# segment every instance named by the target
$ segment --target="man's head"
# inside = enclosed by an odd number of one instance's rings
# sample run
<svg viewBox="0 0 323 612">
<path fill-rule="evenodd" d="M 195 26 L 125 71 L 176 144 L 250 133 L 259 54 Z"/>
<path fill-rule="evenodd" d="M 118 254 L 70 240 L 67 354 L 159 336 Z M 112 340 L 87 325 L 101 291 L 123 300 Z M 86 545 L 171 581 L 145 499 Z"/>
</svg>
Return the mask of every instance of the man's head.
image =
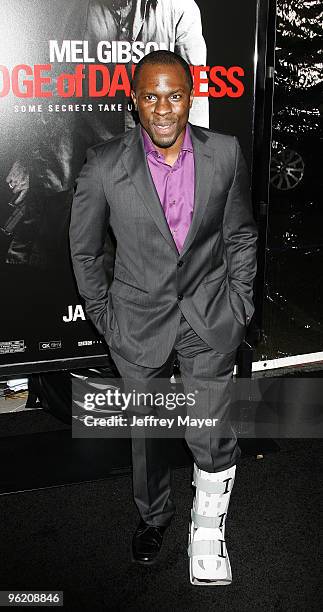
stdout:
<svg viewBox="0 0 323 612">
<path fill-rule="evenodd" d="M 113 10 L 116 10 L 120 8 L 124 8 L 127 5 L 133 2 L 131 1 L 133 0 L 111 0 L 111 6 Z"/>
<path fill-rule="evenodd" d="M 193 99 L 193 81 L 189 66 L 185 60 L 175 53 L 168 51 L 155 51 L 142 58 L 136 68 L 133 81 L 131 95 L 135 108 L 138 112 L 140 122 L 156 146 L 164 149 L 173 147 L 177 142 L 181 144 Z"/>
</svg>

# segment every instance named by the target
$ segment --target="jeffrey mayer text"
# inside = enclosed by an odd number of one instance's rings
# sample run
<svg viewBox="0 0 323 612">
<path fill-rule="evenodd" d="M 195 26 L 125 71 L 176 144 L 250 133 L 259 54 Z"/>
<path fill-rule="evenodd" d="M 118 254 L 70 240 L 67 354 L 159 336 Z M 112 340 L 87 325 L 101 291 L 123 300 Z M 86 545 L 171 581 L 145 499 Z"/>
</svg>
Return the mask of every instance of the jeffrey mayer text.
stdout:
<svg viewBox="0 0 323 612">
<path fill-rule="evenodd" d="M 130 426 L 161 426 L 165 427 L 166 426 L 170 429 L 174 424 L 175 420 L 174 418 L 170 419 L 168 418 L 164 419 L 155 417 L 151 415 L 143 417 L 139 417 L 133 416 Z M 177 426 L 185 426 L 203 428 L 201 427 L 205 426 L 209 427 L 217 425 L 218 419 L 202 418 L 200 419 L 187 416 L 183 417 L 177 415 Z"/>
<path fill-rule="evenodd" d="M 134 416 L 130 419 L 126 419 L 123 415 L 115 415 L 107 417 L 95 417 L 88 415 L 82 420 L 87 427 L 122 427 L 126 426 L 135 427 L 162 427 L 170 429 L 175 425 L 175 418 L 159 418 L 152 415 L 146 415 L 143 417 Z M 194 427 L 201 428 L 205 426 L 210 427 L 216 426 L 218 419 L 214 418 L 197 418 L 177 416 L 177 427 Z"/>
</svg>

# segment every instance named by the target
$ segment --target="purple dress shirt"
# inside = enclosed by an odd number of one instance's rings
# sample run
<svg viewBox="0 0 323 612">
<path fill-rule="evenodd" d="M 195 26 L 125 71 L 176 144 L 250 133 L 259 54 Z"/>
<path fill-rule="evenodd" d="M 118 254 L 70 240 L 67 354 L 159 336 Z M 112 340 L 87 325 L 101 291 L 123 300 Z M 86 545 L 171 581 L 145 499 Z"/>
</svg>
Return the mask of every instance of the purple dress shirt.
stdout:
<svg viewBox="0 0 323 612">
<path fill-rule="evenodd" d="M 194 189 L 195 185 L 194 168 L 194 156 L 192 142 L 188 126 L 187 125 L 182 147 L 175 164 L 171 166 L 165 162 L 164 156 L 158 152 L 153 143 L 146 130 L 142 128 L 142 134 L 147 161 L 155 187 L 157 191 L 169 228 L 179 252 L 181 252 L 183 245 L 191 224 L 194 206 Z"/>
</svg>

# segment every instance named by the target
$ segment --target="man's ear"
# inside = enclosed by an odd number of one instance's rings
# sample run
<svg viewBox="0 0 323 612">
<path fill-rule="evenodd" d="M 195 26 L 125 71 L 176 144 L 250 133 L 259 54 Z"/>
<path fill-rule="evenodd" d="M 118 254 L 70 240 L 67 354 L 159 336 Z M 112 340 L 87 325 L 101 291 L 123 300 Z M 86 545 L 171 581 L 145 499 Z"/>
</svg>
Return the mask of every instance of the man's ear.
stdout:
<svg viewBox="0 0 323 612">
<path fill-rule="evenodd" d="M 137 101 L 135 93 L 132 89 L 131 92 L 131 98 L 135 109 L 137 112 Z"/>
<path fill-rule="evenodd" d="M 191 108 L 193 103 L 194 97 L 194 88 L 193 88 L 190 93 L 190 102 L 189 107 Z"/>
</svg>

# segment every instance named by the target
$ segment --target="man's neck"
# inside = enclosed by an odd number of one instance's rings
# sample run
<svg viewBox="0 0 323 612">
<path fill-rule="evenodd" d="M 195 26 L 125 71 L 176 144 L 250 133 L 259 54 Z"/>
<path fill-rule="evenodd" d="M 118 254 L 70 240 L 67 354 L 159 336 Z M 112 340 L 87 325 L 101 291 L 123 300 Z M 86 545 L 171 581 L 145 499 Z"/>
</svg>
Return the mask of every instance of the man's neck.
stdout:
<svg viewBox="0 0 323 612">
<path fill-rule="evenodd" d="M 165 161 L 168 165 L 172 166 L 176 163 L 184 141 L 186 129 L 185 127 L 179 136 L 175 143 L 170 147 L 165 148 L 154 145 L 158 152 L 164 156 Z"/>
</svg>

